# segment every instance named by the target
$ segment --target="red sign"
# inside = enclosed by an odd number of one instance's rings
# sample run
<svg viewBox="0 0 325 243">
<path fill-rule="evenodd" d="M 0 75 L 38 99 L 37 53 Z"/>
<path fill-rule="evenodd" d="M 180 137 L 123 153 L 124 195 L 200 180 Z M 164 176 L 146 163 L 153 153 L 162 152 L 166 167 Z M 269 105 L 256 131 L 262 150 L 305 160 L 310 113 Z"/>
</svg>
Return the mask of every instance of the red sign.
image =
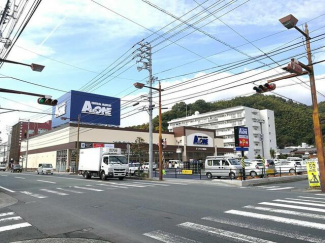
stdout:
<svg viewBox="0 0 325 243">
<path fill-rule="evenodd" d="M 93 143 L 93 148 L 104 147 L 104 144 L 102 143 Z"/>
<path fill-rule="evenodd" d="M 239 138 L 239 147 L 249 147 L 249 139 L 247 138 Z"/>
</svg>

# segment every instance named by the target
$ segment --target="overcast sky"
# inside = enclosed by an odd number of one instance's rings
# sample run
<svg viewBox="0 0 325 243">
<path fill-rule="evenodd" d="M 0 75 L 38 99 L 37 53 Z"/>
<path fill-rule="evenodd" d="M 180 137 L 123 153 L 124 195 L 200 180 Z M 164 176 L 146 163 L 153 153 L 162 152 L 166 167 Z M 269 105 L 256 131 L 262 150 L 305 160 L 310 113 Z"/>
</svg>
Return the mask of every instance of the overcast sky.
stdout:
<svg viewBox="0 0 325 243">
<path fill-rule="evenodd" d="M 292 13 L 299 20 L 298 24 L 300 28 L 307 21 L 311 37 L 318 37 L 312 40 L 313 62 L 325 60 L 324 36 L 320 36 L 325 33 L 325 1 L 315 0 L 249 0 L 167 0 L 163 1 L 155 0 L 146 1 L 136 0 L 96 0 L 99 4 L 89 0 L 43 0 L 36 12 L 6 59 L 27 63 L 38 63 L 46 66 L 42 73 L 32 72 L 28 67 L 4 63 L 0 70 L 0 74 L 51 87 L 62 91 L 47 89 L 8 78 L 1 78 L 1 88 L 5 88 L 51 95 L 56 98 L 71 90 L 79 90 L 116 97 L 120 97 L 123 101 L 135 99 L 146 94 L 146 90 L 136 90 L 133 86 L 133 82 L 146 81 L 148 74 L 147 70 L 137 71 L 136 59 L 132 60 L 132 52 L 138 48 L 135 44 L 144 39 L 152 45 L 153 74 L 162 81 L 162 88 L 167 88 L 177 84 L 178 88 L 167 90 L 163 93 L 162 99 L 165 106 L 170 108 L 176 102 L 183 101 L 190 103 L 198 99 L 213 101 L 233 98 L 237 96 L 253 94 L 254 83 L 244 84 L 256 80 L 255 84 L 264 83 L 271 76 L 281 75 L 284 71 L 279 67 L 284 67 L 291 57 L 296 57 L 306 64 L 305 49 L 297 44 L 303 40 L 300 33 L 294 29 L 286 30 L 277 19 Z M 298 79 L 278 81 L 276 93 L 305 104 L 311 105 L 310 90 L 307 85 L 297 84 L 308 80 L 308 76 Z M 2 108 L 8 108 L 33 111 L 51 112 L 50 108 L 36 104 L 36 97 L 0 93 L 0 104 Z M 6 127 L 17 123 L 19 118 L 28 119 L 35 122 L 44 122 L 52 117 L 20 112 L 12 112 L 0 115 L 0 128 L 2 140 L 6 141 Z M 121 126 L 141 124 L 148 121 L 148 114 L 144 111 L 140 112 L 132 106 L 122 105 Z M 318 102 L 325 100 L 325 72 L 325 64 L 315 65 L 317 90 L 324 95 L 318 95 Z M 94 86 L 85 86 L 106 68 Z M 232 69 L 224 69 L 239 62 L 246 60 L 243 64 Z M 0 0 L 0 8 L 4 8 L 6 0 Z M 293 45 L 276 53 L 271 51 Z M 219 71 L 207 77 L 203 75 L 214 71 Z M 253 58 L 264 54 L 264 59 Z M 147 103 L 141 102 L 138 108 Z M 192 82 L 187 81 L 200 77 Z M 238 85 L 231 89 L 221 90 Z M 146 101 L 144 96 L 141 101 Z"/>
</svg>

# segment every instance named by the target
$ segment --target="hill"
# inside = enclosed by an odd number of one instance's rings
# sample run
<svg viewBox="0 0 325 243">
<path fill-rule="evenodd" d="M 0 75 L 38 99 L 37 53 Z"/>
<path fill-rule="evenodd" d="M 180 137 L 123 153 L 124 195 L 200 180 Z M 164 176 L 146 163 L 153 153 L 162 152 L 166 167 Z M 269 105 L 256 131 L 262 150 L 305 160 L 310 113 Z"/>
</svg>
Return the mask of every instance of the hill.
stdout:
<svg viewBox="0 0 325 243">
<path fill-rule="evenodd" d="M 312 116 L 312 107 L 305 105 L 296 103 L 291 100 L 286 100 L 282 98 L 270 95 L 265 95 L 258 94 L 247 97 L 238 97 L 231 100 L 212 102 L 206 102 L 203 100 L 198 100 L 194 103 L 187 105 L 188 115 L 192 115 L 196 111 L 203 113 L 238 106 L 245 106 L 257 109 L 266 109 L 273 110 L 275 114 L 275 119 L 277 139 L 277 143 L 280 148 L 285 146 L 298 145 L 304 142 L 310 144 L 314 144 L 314 136 Z M 163 113 L 162 115 L 163 127 L 163 131 L 167 131 L 168 124 L 167 122 L 173 119 L 184 117 L 186 114 L 186 105 L 183 101 L 174 105 L 171 110 Z M 320 116 L 325 118 L 325 102 L 319 102 L 319 112 L 323 114 Z M 153 124 L 154 130 L 158 131 L 159 119 L 158 121 L 158 116 L 153 119 Z M 148 123 L 140 125 L 134 126 L 132 128 L 141 129 L 148 129 Z M 325 133 L 325 124 L 322 124 L 323 135 Z"/>
</svg>

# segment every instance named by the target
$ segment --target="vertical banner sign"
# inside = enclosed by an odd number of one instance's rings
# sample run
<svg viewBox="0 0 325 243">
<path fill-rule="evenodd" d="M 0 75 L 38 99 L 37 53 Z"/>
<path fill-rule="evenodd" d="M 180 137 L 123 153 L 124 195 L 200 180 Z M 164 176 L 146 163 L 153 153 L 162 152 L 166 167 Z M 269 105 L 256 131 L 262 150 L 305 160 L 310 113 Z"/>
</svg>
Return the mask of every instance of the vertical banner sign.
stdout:
<svg viewBox="0 0 325 243">
<path fill-rule="evenodd" d="M 316 163 L 317 162 L 307 162 L 307 168 L 308 178 L 309 186 L 312 187 L 320 187 L 320 182 L 317 170 Z"/>
<path fill-rule="evenodd" d="M 248 128 L 246 127 L 236 126 L 235 128 L 234 126 L 235 142 L 235 146 L 238 147 L 249 147 L 249 137 Z"/>
</svg>

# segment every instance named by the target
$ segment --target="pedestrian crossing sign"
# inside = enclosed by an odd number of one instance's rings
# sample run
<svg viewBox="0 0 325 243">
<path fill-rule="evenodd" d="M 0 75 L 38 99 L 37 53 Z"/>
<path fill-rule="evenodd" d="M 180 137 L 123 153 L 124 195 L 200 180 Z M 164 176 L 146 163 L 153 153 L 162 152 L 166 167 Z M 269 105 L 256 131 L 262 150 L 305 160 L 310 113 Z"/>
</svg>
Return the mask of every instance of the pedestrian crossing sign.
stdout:
<svg viewBox="0 0 325 243">
<path fill-rule="evenodd" d="M 316 162 L 307 162 L 307 168 L 308 178 L 309 186 L 312 187 L 320 187 L 320 182 L 317 169 L 316 166 Z"/>
</svg>

